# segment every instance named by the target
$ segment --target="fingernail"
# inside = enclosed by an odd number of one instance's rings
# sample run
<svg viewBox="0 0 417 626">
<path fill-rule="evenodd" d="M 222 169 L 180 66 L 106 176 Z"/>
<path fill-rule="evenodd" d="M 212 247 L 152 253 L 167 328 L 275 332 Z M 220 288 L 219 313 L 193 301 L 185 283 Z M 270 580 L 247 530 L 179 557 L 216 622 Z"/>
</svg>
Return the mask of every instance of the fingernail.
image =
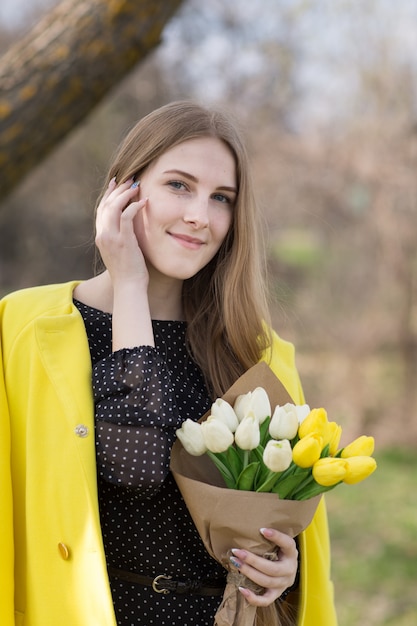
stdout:
<svg viewBox="0 0 417 626">
<path fill-rule="evenodd" d="M 140 180 L 134 182 L 133 183 L 130 188 L 133 189 L 139 187 L 140 183 Z"/>
<path fill-rule="evenodd" d="M 237 559 L 233 557 L 230 557 L 229 559 L 231 564 L 238 569 L 240 569 L 242 565 L 242 563 Z"/>
<path fill-rule="evenodd" d="M 244 560 L 247 554 L 244 550 L 234 548 L 230 550 L 232 552 L 234 556 L 238 557 L 240 559 Z"/>
<path fill-rule="evenodd" d="M 238 587 L 239 591 L 244 597 L 248 597 L 249 594 L 248 589 L 247 589 L 243 587 Z"/>
<path fill-rule="evenodd" d="M 263 536 L 267 538 L 271 538 L 273 535 L 273 531 L 272 533 L 271 529 L 265 528 L 261 528 L 260 531 Z"/>
</svg>

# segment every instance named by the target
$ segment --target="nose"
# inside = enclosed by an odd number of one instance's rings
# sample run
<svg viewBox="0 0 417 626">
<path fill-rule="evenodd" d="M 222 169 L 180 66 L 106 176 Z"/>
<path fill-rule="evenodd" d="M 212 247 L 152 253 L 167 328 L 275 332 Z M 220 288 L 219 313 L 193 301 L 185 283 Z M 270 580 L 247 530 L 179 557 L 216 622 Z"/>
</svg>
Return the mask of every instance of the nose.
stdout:
<svg viewBox="0 0 417 626">
<path fill-rule="evenodd" d="M 209 203 L 207 199 L 201 198 L 196 198 L 189 201 L 184 211 L 183 220 L 194 228 L 197 229 L 206 228 L 209 223 L 209 216 L 208 212 L 209 208 Z"/>
</svg>

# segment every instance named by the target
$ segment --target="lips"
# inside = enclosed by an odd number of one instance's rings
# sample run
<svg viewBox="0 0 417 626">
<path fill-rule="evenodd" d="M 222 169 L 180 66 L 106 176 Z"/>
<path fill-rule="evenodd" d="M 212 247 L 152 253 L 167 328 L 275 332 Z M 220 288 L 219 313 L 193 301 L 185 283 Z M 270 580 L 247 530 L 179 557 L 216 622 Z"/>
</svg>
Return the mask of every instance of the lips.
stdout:
<svg viewBox="0 0 417 626">
<path fill-rule="evenodd" d="M 206 242 L 198 238 L 183 234 L 179 233 L 175 233 L 169 232 L 170 236 L 181 245 L 187 248 L 192 249 L 199 249 Z"/>
</svg>

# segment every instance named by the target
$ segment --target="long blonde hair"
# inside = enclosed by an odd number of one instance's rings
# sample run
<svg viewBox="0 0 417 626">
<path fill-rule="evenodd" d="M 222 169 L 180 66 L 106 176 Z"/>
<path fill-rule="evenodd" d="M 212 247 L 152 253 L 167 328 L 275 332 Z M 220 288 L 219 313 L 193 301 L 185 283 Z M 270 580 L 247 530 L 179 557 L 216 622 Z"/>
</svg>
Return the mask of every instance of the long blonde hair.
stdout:
<svg viewBox="0 0 417 626">
<path fill-rule="evenodd" d="M 183 303 L 187 324 L 187 340 L 190 352 L 204 374 L 205 380 L 212 397 L 220 396 L 247 369 L 258 362 L 263 352 L 270 344 L 269 319 L 265 283 L 265 261 L 261 250 L 259 213 L 254 197 L 247 152 L 235 122 L 226 112 L 215 108 L 208 108 L 190 101 L 177 101 L 161 107 L 140 120 L 131 130 L 115 154 L 103 188 L 103 193 L 114 176 L 119 183 L 133 177 L 140 178 L 144 170 L 165 152 L 184 141 L 199 137 L 215 137 L 223 141 L 230 149 L 235 159 L 238 191 L 231 228 L 216 256 L 194 276 L 183 283 Z"/>
</svg>

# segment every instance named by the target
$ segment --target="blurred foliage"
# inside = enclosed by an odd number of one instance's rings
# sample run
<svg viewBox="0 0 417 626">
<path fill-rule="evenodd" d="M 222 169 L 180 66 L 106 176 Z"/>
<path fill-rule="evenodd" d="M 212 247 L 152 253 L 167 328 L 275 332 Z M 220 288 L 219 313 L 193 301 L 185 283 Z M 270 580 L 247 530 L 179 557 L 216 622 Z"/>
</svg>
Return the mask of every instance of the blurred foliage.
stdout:
<svg viewBox="0 0 417 626">
<path fill-rule="evenodd" d="M 417 580 L 417 517 L 415 491 L 414 486 L 417 480 L 417 458 L 414 451 L 395 448 L 390 448 L 376 455 L 378 466 L 377 471 L 368 479 L 353 489 L 348 486 L 339 488 L 326 495 L 332 541 L 332 565 L 339 622 L 339 626 L 362 624 L 369 626 L 412 626 L 417 623 L 417 605 L 415 599 L 415 584 Z"/>
</svg>

